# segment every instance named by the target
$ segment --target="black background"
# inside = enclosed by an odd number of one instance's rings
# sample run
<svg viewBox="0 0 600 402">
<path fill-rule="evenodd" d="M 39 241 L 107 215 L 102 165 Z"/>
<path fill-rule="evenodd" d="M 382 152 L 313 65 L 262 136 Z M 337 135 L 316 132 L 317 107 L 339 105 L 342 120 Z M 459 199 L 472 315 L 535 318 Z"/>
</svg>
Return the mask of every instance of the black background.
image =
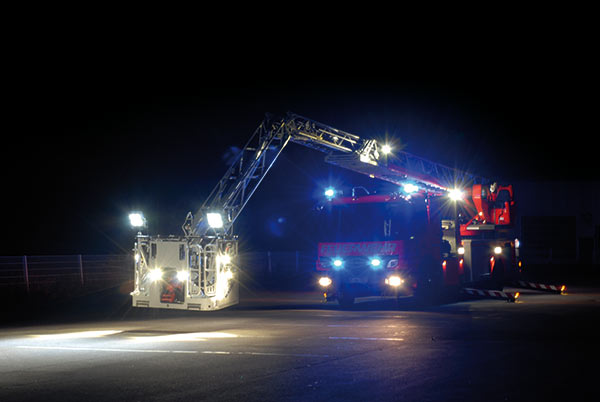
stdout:
<svg viewBox="0 0 600 402">
<path fill-rule="evenodd" d="M 280 115 L 291 111 L 360 136 L 391 139 L 396 147 L 437 162 L 509 183 L 515 180 L 598 180 L 595 158 L 597 152 L 596 83 L 586 51 L 568 46 L 557 48 L 551 43 L 533 52 L 530 47 L 472 52 L 468 58 L 449 50 L 424 57 L 374 58 L 372 54 L 349 67 L 348 62 L 320 67 L 312 63 L 295 63 L 293 68 L 256 67 L 256 59 L 221 64 L 179 74 L 178 69 L 122 75 L 113 68 L 109 74 L 101 66 L 79 71 L 57 67 L 48 68 L 40 77 L 25 71 L 4 96 L 7 103 L 2 152 L 2 185 L 3 237 L 0 255 L 128 252 L 134 232 L 128 228 L 127 213 L 135 209 L 144 210 L 153 233 L 178 234 L 186 212 L 196 210 L 227 168 L 223 157 L 231 146 L 242 147 L 268 111 Z M 245 232 L 250 231 L 258 244 L 273 234 L 269 221 L 300 215 L 310 206 L 314 188 L 345 174 L 322 163 L 323 155 L 291 144 L 240 219 Z"/>
</svg>

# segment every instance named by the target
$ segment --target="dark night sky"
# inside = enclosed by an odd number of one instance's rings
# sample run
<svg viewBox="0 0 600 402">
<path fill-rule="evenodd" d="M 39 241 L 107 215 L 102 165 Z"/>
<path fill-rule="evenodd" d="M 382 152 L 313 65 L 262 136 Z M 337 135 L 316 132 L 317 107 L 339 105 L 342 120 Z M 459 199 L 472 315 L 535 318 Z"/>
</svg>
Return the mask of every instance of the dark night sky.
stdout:
<svg viewBox="0 0 600 402">
<path fill-rule="evenodd" d="M 191 86 L 137 88 L 118 83 L 85 85 L 89 81 L 68 79 L 46 86 L 21 90 L 11 101 L 12 130 L 6 133 L 2 155 L 4 229 L 0 255 L 123 252 L 130 250 L 134 233 L 127 228 L 127 212 L 133 209 L 144 209 L 154 232 L 180 234 L 179 228 L 188 210 L 196 210 L 227 168 L 221 158 L 229 146 L 242 146 L 263 118 L 265 112 L 280 114 L 290 111 L 365 137 L 387 135 L 402 143 L 408 152 L 501 181 L 550 179 L 586 180 L 599 178 L 594 166 L 596 126 L 589 124 L 596 112 L 588 100 L 592 85 L 576 64 L 566 66 L 534 61 L 526 64 L 515 62 L 490 63 L 406 72 L 389 68 L 380 74 L 375 67 L 358 73 L 289 79 L 246 75 L 233 79 L 225 74 L 196 81 Z M 288 213 L 303 206 L 302 201 L 320 179 L 336 172 L 321 163 L 323 155 L 294 145 L 289 147 L 245 212 L 246 223 Z"/>
</svg>

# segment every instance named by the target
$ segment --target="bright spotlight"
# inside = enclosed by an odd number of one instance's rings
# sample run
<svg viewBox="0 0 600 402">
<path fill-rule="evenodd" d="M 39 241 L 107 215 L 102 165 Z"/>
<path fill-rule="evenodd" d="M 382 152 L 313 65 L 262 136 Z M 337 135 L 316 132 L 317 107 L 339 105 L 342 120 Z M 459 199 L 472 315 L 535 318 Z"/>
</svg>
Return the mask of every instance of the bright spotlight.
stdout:
<svg viewBox="0 0 600 402">
<path fill-rule="evenodd" d="M 381 150 L 383 154 L 387 154 L 391 153 L 392 149 L 390 145 L 388 144 L 384 144 L 381 148 Z"/>
<path fill-rule="evenodd" d="M 398 276 L 394 275 L 387 278 L 386 283 L 391 286 L 396 287 L 400 286 L 404 281 Z"/>
<path fill-rule="evenodd" d="M 335 194 L 335 190 L 332 188 L 330 187 L 325 190 L 324 195 L 329 198 L 333 198 Z"/>
<path fill-rule="evenodd" d="M 223 221 L 222 217 L 220 213 L 213 212 L 211 213 L 207 213 L 207 215 L 206 215 L 208 223 L 211 228 L 222 228 L 223 226 Z"/>
<path fill-rule="evenodd" d="M 225 265 L 230 264 L 231 262 L 231 256 L 227 254 L 222 254 L 218 256 L 217 255 L 218 263 L 218 264 Z"/>
<path fill-rule="evenodd" d="M 333 262 L 334 267 L 341 268 L 342 264 L 343 266 L 343 261 L 341 259 L 337 258 L 338 259 L 334 259 Z"/>
<path fill-rule="evenodd" d="M 462 190 L 455 188 L 456 189 L 452 189 L 448 192 L 448 196 L 451 200 L 456 201 L 462 200 L 464 195 Z"/>
<path fill-rule="evenodd" d="M 501 254 L 502 252 L 502 248 L 498 246 L 494 248 L 494 253 L 497 254 Z"/>
<path fill-rule="evenodd" d="M 156 281 L 162 279 L 163 272 L 162 271 L 160 268 L 156 268 L 149 271 L 149 279 L 152 281 Z"/>
<path fill-rule="evenodd" d="M 332 284 L 332 280 L 328 277 L 320 277 L 318 281 L 319 285 L 323 287 L 327 287 L 331 285 Z"/>
<path fill-rule="evenodd" d="M 144 227 L 146 224 L 146 220 L 141 212 L 133 212 L 128 215 L 130 223 L 131 226 L 135 228 Z"/>
<path fill-rule="evenodd" d="M 187 280 L 189 276 L 189 272 L 187 271 L 178 271 L 177 274 L 177 279 L 181 282 L 183 282 Z"/>
<path fill-rule="evenodd" d="M 381 264 L 381 260 L 378 258 L 372 258 L 370 261 L 371 266 L 375 268 L 379 267 Z"/>
<path fill-rule="evenodd" d="M 411 183 L 406 183 L 405 185 L 404 183 L 403 189 L 405 193 L 410 194 L 417 192 L 419 190 L 418 186 L 415 185 Z"/>
</svg>

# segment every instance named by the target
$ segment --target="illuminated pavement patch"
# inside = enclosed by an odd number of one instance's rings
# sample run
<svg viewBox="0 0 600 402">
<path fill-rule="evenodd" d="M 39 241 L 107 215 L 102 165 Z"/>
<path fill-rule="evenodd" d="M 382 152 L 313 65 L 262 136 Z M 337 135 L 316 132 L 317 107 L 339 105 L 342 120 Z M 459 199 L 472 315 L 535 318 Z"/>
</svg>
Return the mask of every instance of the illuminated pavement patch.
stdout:
<svg viewBox="0 0 600 402">
<path fill-rule="evenodd" d="M 239 336 L 231 333 L 221 332 L 197 332 L 195 333 L 183 333 L 163 335 L 157 335 L 141 336 L 131 337 L 132 340 L 140 342 L 168 342 L 191 341 L 205 341 L 209 339 L 217 339 L 236 338 Z"/>
<path fill-rule="evenodd" d="M 287 356 L 292 357 L 315 357 L 326 358 L 330 355 L 323 355 L 300 353 L 284 353 L 262 352 L 228 351 L 194 350 L 175 350 L 153 349 L 134 349 L 112 348 L 73 347 L 49 346 L 41 346 L 19 345 L 15 348 L 22 349 L 43 350 L 66 351 L 108 352 L 127 353 L 155 353 L 194 354 L 234 355 L 268 356 L 278 356 L 283 357 Z"/>
<path fill-rule="evenodd" d="M 595 392 L 595 372 L 580 362 L 600 359 L 595 327 L 600 317 L 600 292 L 579 297 L 524 296 L 521 303 L 494 301 L 465 302 L 419 310 L 374 309 L 365 311 L 290 309 L 228 311 L 191 315 L 142 320 L 128 320 L 0 329 L 0 402 L 43 400 L 47 402 L 125 400 L 164 401 L 176 400 L 257 401 L 273 400 L 284 401 L 317 400 L 330 402 L 382 400 L 431 401 L 459 400 L 463 401 L 546 400 L 584 400 Z"/>
<path fill-rule="evenodd" d="M 118 334 L 122 332 L 121 330 L 97 330 L 93 331 L 83 331 L 63 333 L 47 334 L 41 334 L 31 335 L 31 337 L 42 340 L 50 340 L 73 339 L 96 338 Z"/>
</svg>

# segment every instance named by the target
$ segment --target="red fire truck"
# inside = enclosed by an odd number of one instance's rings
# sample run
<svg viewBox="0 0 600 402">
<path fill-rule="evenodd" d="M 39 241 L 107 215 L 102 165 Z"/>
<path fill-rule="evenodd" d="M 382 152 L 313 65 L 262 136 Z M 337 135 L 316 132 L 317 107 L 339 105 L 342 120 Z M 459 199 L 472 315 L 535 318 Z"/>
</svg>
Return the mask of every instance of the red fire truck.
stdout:
<svg viewBox="0 0 600 402">
<path fill-rule="evenodd" d="M 351 306 L 357 297 L 414 295 L 431 301 L 444 295 L 456 295 L 462 287 L 502 290 L 505 283 L 518 275 L 518 241 L 514 238 L 512 229 L 514 204 L 512 186 L 498 186 L 495 182 L 488 186 L 476 184 L 468 191 L 453 189 L 440 194 L 420 188 L 414 181 L 401 187 L 396 193 L 372 194 L 365 189 L 352 189 L 352 196 L 344 196 L 332 189 L 326 189 L 327 200 L 319 207 L 321 230 L 319 234 L 325 241 L 318 244 L 316 268 L 320 275 L 319 282 L 327 301 L 336 300 L 343 306 Z"/>
<path fill-rule="evenodd" d="M 283 119 L 267 115 L 195 215 L 189 212 L 182 226 L 183 236 L 149 236 L 139 232 L 134 249 L 135 271 L 135 287 L 132 293 L 132 304 L 137 307 L 206 310 L 226 308 L 238 302 L 238 272 L 237 237 L 233 231 L 234 223 L 284 148 L 291 142 L 325 153 L 327 163 L 362 174 L 393 187 L 384 191 L 355 188 L 345 194 L 327 188 L 325 192 L 326 201 L 322 206 L 322 242 L 318 247 L 317 269 L 322 275 L 319 281 L 328 300 L 336 299 L 343 305 L 351 305 L 357 297 L 370 294 L 408 294 L 415 291 L 418 296 L 437 295 L 445 291 L 455 292 L 466 285 L 500 289 L 518 266 L 518 243 L 509 230 L 514 220 L 512 186 L 500 186 L 489 180 L 421 158 L 403 151 L 396 151 L 374 139 L 364 138 L 289 112 Z"/>
</svg>

